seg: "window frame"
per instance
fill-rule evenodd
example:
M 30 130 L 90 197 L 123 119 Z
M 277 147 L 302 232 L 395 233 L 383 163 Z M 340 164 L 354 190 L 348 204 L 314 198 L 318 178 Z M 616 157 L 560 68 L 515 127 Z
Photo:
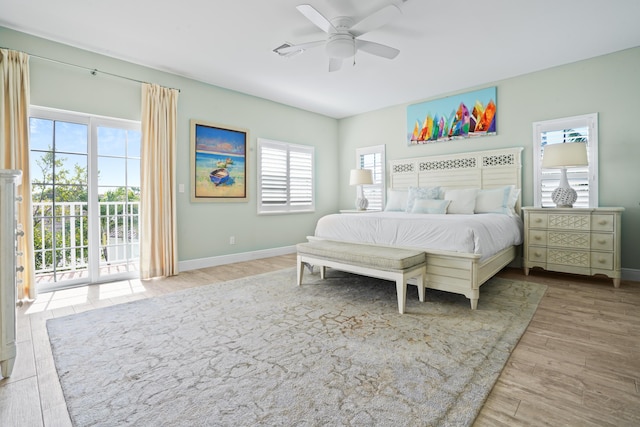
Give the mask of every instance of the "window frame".
M 362 188 L 362 190 L 369 201 L 369 206 L 366 210 L 378 210 L 383 211 L 386 205 L 386 147 L 384 143 L 379 145 L 356 148 L 356 169 L 365 169 L 366 162 L 363 158 L 368 155 L 373 155 L 380 154 L 380 168 L 373 168 L 373 184 L 358 186 Z M 379 197 L 370 197 L 377 192 L 379 192 L 380 207 L 371 208 L 371 200 L 375 200 Z M 355 191 L 360 192 L 359 188 Z
M 315 147 L 307 145 L 296 144 L 263 138 L 257 138 L 257 213 L 260 215 L 267 215 L 315 212 Z M 265 205 L 263 202 L 263 179 L 264 175 L 263 166 L 263 148 L 268 148 L 286 151 L 286 203 L 277 205 Z M 310 155 L 309 163 L 310 167 L 310 187 L 311 203 L 302 205 L 292 205 L 291 196 L 291 168 L 292 164 L 291 153 L 294 152 Z
M 589 199 L 588 208 L 598 207 L 599 200 L 598 193 L 598 113 L 587 114 L 535 122 L 533 124 L 533 157 L 534 191 L 534 207 L 542 207 L 542 183 L 543 177 L 541 163 L 542 165 L 542 155 L 544 150 L 542 144 L 542 134 L 548 132 L 587 127 L 589 131 L 587 145 L 588 161 L 589 159 L 588 171 Z M 571 168 L 566 171 L 571 180 Z M 560 172 L 558 169 L 558 176 Z

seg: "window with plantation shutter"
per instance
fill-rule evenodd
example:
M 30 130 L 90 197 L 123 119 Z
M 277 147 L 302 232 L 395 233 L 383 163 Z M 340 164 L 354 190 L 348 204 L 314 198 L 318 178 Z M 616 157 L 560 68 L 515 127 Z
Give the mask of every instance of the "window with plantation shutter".
M 533 124 L 534 150 L 534 183 L 535 187 L 534 202 L 536 207 L 556 207 L 551 198 L 552 192 L 558 187 L 561 173 L 560 169 L 545 169 L 541 168 L 543 154 L 545 147 L 552 144 L 579 142 L 587 144 L 588 167 L 567 168 L 567 175 L 570 185 L 579 195 L 574 207 L 598 207 L 597 138 L 597 113 L 585 115 L 538 122 Z
M 365 147 L 356 149 L 356 168 L 361 169 L 368 169 L 372 170 L 373 184 L 361 186 L 364 193 L 364 195 L 368 200 L 368 210 L 383 210 L 385 205 L 385 178 L 386 174 L 385 163 L 385 145 Z
M 315 210 L 314 193 L 314 167 L 314 148 L 312 147 L 258 138 L 258 213 L 280 213 L 310 211 Z

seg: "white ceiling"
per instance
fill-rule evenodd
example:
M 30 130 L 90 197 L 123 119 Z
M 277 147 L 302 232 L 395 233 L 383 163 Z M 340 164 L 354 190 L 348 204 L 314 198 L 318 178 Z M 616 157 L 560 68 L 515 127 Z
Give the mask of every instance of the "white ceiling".
M 640 0 L 408 0 L 198 0 L 0 0 L 0 25 L 77 47 L 333 117 L 341 118 L 394 105 L 406 103 L 620 50 L 640 46 Z M 356 21 L 390 3 L 400 6 L 403 15 L 361 38 L 399 48 L 401 52 L 393 61 L 359 52 L 354 60 L 346 59 L 340 71 L 330 73 L 323 46 L 290 58 L 281 57 L 271 51 L 286 41 L 296 44 L 322 39 L 326 36 L 295 8 L 300 3 L 309 3 L 329 19 L 339 16 L 353 16 Z

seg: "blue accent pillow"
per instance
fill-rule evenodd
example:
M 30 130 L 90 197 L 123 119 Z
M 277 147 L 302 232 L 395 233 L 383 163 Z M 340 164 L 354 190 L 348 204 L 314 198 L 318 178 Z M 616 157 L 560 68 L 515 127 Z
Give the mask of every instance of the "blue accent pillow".
M 436 187 L 409 187 L 408 191 L 407 200 L 406 212 L 412 212 L 415 200 L 418 199 L 438 199 L 440 194 L 440 186 Z

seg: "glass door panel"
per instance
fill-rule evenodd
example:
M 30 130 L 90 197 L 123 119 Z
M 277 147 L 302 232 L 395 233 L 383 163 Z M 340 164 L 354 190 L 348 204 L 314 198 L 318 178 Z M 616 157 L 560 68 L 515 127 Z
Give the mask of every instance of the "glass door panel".
M 35 108 L 30 121 L 30 166 L 31 170 L 36 278 L 39 290 L 49 290 L 81 284 L 134 277 L 138 275 L 139 239 L 140 153 L 141 132 L 138 123 Z

